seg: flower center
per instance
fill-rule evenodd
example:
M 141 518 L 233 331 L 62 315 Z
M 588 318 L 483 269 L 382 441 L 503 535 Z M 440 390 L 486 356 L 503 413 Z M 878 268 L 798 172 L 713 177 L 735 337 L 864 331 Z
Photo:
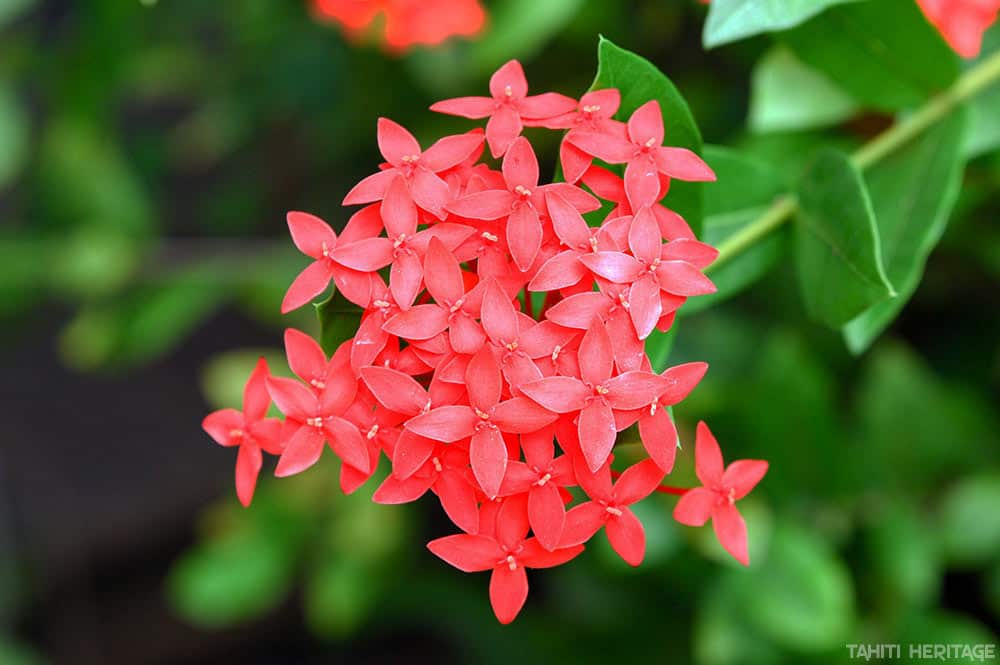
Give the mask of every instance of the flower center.
M 516 560 L 513 555 L 508 554 L 505 560 L 507 564 L 510 571 L 513 571 L 517 569 L 517 564 Z
M 316 379 L 312 379 L 309 383 L 315 388 L 319 390 L 325 390 L 325 384 L 322 380 Z
M 366 438 L 369 440 L 373 439 L 377 436 L 379 429 L 379 424 L 374 424 L 369 430 L 366 434 Z
M 229 437 L 238 439 L 241 438 L 245 435 L 244 434 L 243 430 L 239 429 L 234 429 L 229 432 Z
M 614 506 L 608 505 L 605 509 L 607 513 L 608 513 L 619 518 L 622 514 L 622 510 Z
M 511 98 L 513 97 L 513 93 L 512 88 L 510 85 L 506 85 L 504 89 L 504 96 L 507 98 Z
M 323 417 L 312 417 L 306 419 L 306 425 L 317 428 L 321 428 L 323 425 Z
M 496 243 L 499 239 L 498 236 L 491 233 L 487 231 L 482 231 L 481 237 L 490 242 Z
M 600 111 L 601 107 L 598 105 L 587 105 L 582 108 L 583 113 L 590 114 Z
M 431 458 L 431 460 L 434 467 L 437 472 L 441 472 L 443 468 L 442 465 L 439 460 L 437 456 Z
M 514 192 L 521 197 L 522 200 L 525 200 L 531 197 L 532 192 L 528 189 L 522 185 L 518 185 L 514 188 Z
M 518 348 L 518 344 L 517 341 L 513 341 L 505 345 L 505 347 L 508 351 L 513 352 Z
M 322 257 L 330 258 L 331 251 L 326 242 L 325 241 L 321 243 Z
M 596 395 L 604 396 L 609 393 L 609 389 L 602 385 L 598 385 L 593 388 Z
M 490 419 L 490 415 L 476 408 L 475 410 L 474 408 L 475 413 L 480 419 L 484 421 L 488 421 Z
M 551 478 L 551 473 L 546 473 L 538 479 L 535 484 L 540 487 L 544 486 Z
M 551 361 L 556 362 L 562 350 L 561 345 L 556 345 L 553 350 L 551 356 Z

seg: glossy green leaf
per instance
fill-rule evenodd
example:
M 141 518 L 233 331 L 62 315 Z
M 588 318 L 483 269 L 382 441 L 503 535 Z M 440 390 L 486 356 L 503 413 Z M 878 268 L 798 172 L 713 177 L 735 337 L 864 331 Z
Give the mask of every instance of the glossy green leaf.
M 940 533 L 947 556 L 953 562 L 964 565 L 980 564 L 995 560 L 1000 550 L 1000 473 L 990 473 L 963 478 L 943 498 L 940 511 Z
M 959 74 L 958 58 L 927 21 L 913 0 L 879 0 L 850 3 L 834 7 L 806 23 L 781 34 L 780 38 L 790 46 L 800 60 L 823 73 L 861 104 L 889 111 L 915 106 L 950 85 Z
M 848 157 L 837 151 L 828 149 L 821 152 L 804 176 L 798 188 L 799 212 L 795 221 L 794 248 L 802 298 L 811 317 L 832 327 L 839 327 L 873 305 L 895 295 L 883 268 L 880 244 L 870 200 L 861 176 Z
M 819 128 L 837 124 L 852 116 L 857 109 L 856 102 L 826 76 L 804 64 L 787 48 L 779 45 L 771 49 L 758 61 L 753 70 L 751 86 L 751 99 L 748 123 L 751 130 L 757 132 L 787 131 Z
M 670 79 L 654 65 L 643 57 L 622 48 L 601 36 L 598 51 L 598 71 L 591 89 L 614 87 L 620 90 L 622 99 L 617 118 L 624 121 L 641 105 L 651 100 L 658 100 L 662 111 L 665 131 L 665 145 L 684 147 L 700 154 L 702 147 L 701 134 L 686 102 Z M 700 238 L 702 218 L 701 184 L 674 181 L 665 202 L 667 206 L 681 214 Z
M 314 305 L 320 322 L 320 345 L 328 355 L 332 355 L 341 344 L 354 336 L 360 324 L 361 312 L 359 308 L 335 291 L 329 298 L 322 302 Z
M 822 12 L 828 7 L 851 0 L 712 0 L 703 32 L 703 45 L 708 49 L 758 34 L 782 30 L 796 26 Z
M 963 112 L 957 112 L 925 134 L 867 170 L 864 175 L 875 214 L 886 275 L 897 291 L 897 297 L 875 305 L 848 323 L 844 329 L 845 341 L 852 352 L 859 353 L 867 348 L 889 325 L 907 303 L 919 284 L 927 258 L 942 236 L 960 190 L 964 165 L 962 151 L 967 115 Z
M 716 173 L 717 181 L 705 184 L 703 192 L 705 216 L 702 241 L 717 246 L 763 214 L 772 201 L 784 191 L 784 184 L 779 174 L 763 161 L 729 148 L 706 144 L 703 157 Z M 718 289 L 716 293 L 689 299 L 678 313 L 685 315 L 703 310 L 738 293 L 768 272 L 786 251 L 787 232 L 783 230 L 771 234 L 719 267 L 709 269 L 709 275 Z
M 995 82 L 969 101 L 970 112 L 969 127 L 965 139 L 963 152 L 967 158 L 971 159 L 1000 149 L 1000 115 L 997 111 L 1000 106 L 1000 83 Z M 981 63 L 983 59 L 1000 50 L 1000 28 L 995 23 L 993 28 L 985 33 L 980 57 L 966 63 L 966 69 L 974 67 Z

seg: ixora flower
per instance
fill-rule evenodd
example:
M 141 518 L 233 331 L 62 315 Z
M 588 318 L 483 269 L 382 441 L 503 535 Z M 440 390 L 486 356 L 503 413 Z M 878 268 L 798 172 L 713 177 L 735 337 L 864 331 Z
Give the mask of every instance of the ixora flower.
M 697 473 L 704 487 L 689 489 L 659 485 L 673 469 L 679 437 L 670 411 L 695 389 L 708 367 L 697 361 L 655 371 L 646 353 L 646 339 L 672 328 L 676 311 L 689 298 L 715 291 L 703 271 L 718 255 L 714 248 L 696 240 L 685 220 L 664 206 L 671 179 L 710 180 L 715 175 L 696 153 L 670 146 L 655 100 L 636 109 L 626 124 L 613 118 L 622 100 L 618 90 L 591 90 L 578 101 L 553 92 L 529 97 L 522 67 L 512 60 L 491 78 L 491 97 L 454 99 L 434 105 L 438 111 L 488 120 L 486 128 L 440 139 L 425 151 L 403 127 L 383 118 L 378 123 L 378 143 L 386 163 L 350 191 L 344 205 L 363 204 L 338 235 L 325 221 L 305 212 L 288 213 L 292 242 L 313 261 L 289 287 L 281 310 L 297 309 L 333 287 L 362 310 L 358 330 L 327 356 L 316 341 L 298 330 L 285 331 L 285 349 L 294 378 L 272 377 L 262 361 L 249 379 L 243 412 L 229 409 L 208 415 L 203 427 L 220 445 L 239 446 L 237 489 L 241 502 L 249 504 L 264 452 L 277 456 L 276 476 L 301 473 L 317 463 L 328 446 L 341 461 L 340 488 L 353 493 L 375 476 L 383 456 L 390 464 L 372 498 L 379 504 L 410 503 L 431 492 L 460 533 L 431 541 L 430 551 L 464 572 L 491 571 L 490 600 L 500 622 L 512 622 L 527 599 L 527 570 L 566 564 L 601 529 L 624 561 L 639 566 L 645 551 L 644 528 L 631 507 L 655 491 L 682 495 L 674 515 L 685 524 L 712 522 L 727 551 L 746 564 L 746 529 L 734 505 L 758 482 L 766 469 L 764 462 L 738 461 L 724 471 L 718 446 L 703 425 L 697 430 Z M 535 151 L 520 129 L 529 125 L 564 132 L 560 158 L 568 181 L 542 184 Z M 636 426 L 642 451 L 615 455 L 618 433 Z M 583 219 L 601 208 L 601 199 L 612 205 L 604 219 Z M 272 399 L 285 421 L 264 417 Z M 484 138 L 498 162 L 481 162 Z M 587 498 L 575 504 L 571 487 L 579 487 Z M 610 164 L 626 164 L 620 177 Z
M 313 0 L 314 11 L 321 20 L 331 20 L 339 23 L 351 37 L 361 37 L 382 16 L 382 37 L 385 45 L 391 52 L 403 52 L 420 45 L 435 46 L 454 36 L 472 37 L 480 33 L 486 22 L 486 14 L 478 0 Z

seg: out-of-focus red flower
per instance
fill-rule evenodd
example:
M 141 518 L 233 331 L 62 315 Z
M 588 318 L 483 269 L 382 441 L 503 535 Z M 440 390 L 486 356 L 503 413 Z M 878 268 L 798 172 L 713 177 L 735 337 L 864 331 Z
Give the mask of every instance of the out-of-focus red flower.
M 314 0 L 313 7 L 319 18 L 338 22 L 351 37 L 360 37 L 381 16 L 382 38 L 386 47 L 392 52 L 404 52 L 416 46 L 436 46 L 454 36 L 473 37 L 481 32 L 486 22 L 486 13 L 478 0 Z
M 967 58 L 976 57 L 979 53 L 984 32 L 996 21 L 1000 10 L 1000 0 L 916 0 L 918 4 L 931 24 L 935 26 L 953 49 L 961 56 Z

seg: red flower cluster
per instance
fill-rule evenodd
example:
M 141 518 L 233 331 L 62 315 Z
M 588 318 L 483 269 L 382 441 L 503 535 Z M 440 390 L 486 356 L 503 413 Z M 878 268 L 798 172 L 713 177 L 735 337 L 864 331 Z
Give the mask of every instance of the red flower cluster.
M 478 0 L 313 0 L 314 11 L 322 19 L 338 22 L 350 36 L 357 37 L 369 30 L 381 14 L 382 37 L 387 48 L 395 52 L 402 52 L 419 45 L 435 46 L 454 36 L 473 37 L 481 31 L 486 21 L 486 14 Z
M 918 4 L 931 24 L 935 26 L 953 49 L 962 57 L 973 58 L 979 54 L 984 33 L 997 19 L 1000 8 L 1000 0 L 916 0 Z
M 612 89 L 589 92 L 578 101 L 552 93 L 529 97 L 521 66 L 512 60 L 492 77 L 489 97 L 444 101 L 433 108 L 449 113 L 490 118 L 486 130 L 445 137 L 423 150 L 407 130 L 386 118 L 378 121 L 378 144 L 386 163 L 347 193 L 344 204 L 368 204 L 353 215 L 339 236 L 321 219 L 299 211 L 287 215 L 293 242 L 314 261 L 295 279 L 284 299 L 283 312 L 298 308 L 326 291 L 330 282 L 364 311 L 358 331 L 328 359 L 313 338 L 292 329 L 284 335 L 288 362 L 298 379 L 268 377 L 262 363 L 249 381 L 244 414 L 229 409 L 206 417 L 205 429 L 222 445 L 241 445 L 236 477 L 241 501 L 249 504 L 264 450 L 279 455 L 276 476 L 296 474 L 317 463 L 326 442 L 342 462 L 341 487 L 352 493 L 373 474 L 384 452 L 393 468 L 374 494 L 376 503 L 410 503 L 430 490 L 462 533 L 430 542 L 430 550 L 462 571 L 492 571 L 490 598 L 499 621 L 512 621 L 527 598 L 526 568 L 548 568 L 569 561 L 602 526 L 613 548 L 632 566 L 642 562 L 645 546 L 644 528 L 629 507 L 655 490 L 673 467 L 678 437 L 668 409 L 686 397 L 706 373 L 706 363 L 687 363 L 656 374 L 645 352 L 645 338 L 671 327 L 675 313 L 688 297 L 715 291 L 702 270 L 714 260 L 717 250 L 696 240 L 682 217 L 660 205 L 672 179 L 711 180 L 714 173 L 690 150 L 665 146 L 661 110 L 654 100 L 636 110 L 626 124 L 613 119 L 620 93 Z M 725 473 L 715 441 L 702 428 L 697 441 L 698 474 L 705 486 L 685 493 L 675 513 L 679 522 L 702 524 L 711 517 L 724 547 L 746 564 L 746 527 L 733 506 L 764 474 L 766 462 L 736 461 Z M 567 130 L 560 153 L 567 182 L 539 184 L 539 165 L 522 125 Z M 613 476 L 611 465 L 617 434 L 635 424 L 648 458 Z M 582 216 L 602 206 L 578 181 L 615 206 L 599 226 L 590 227 Z M 479 161 L 486 141 L 503 163 L 498 171 Z M 285 417 L 284 425 L 264 418 L 270 395 Z M 569 487 L 579 487 L 588 499 L 573 507 Z M 595 163 L 625 164 L 624 179 Z

